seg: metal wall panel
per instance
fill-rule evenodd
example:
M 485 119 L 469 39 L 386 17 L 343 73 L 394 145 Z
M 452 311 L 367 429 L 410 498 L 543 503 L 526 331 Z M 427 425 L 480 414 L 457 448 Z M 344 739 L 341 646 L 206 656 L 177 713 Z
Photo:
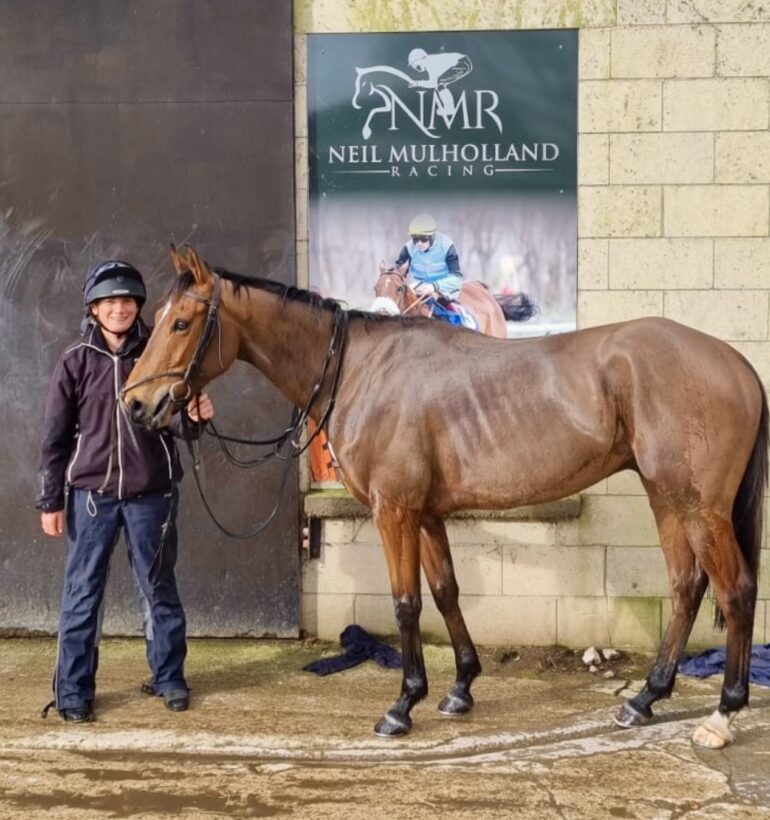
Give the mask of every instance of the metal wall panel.
M 60 350 L 78 334 L 82 281 L 89 266 L 105 257 L 126 257 L 146 273 L 150 294 L 145 319 L 173 275 L 167 252 L 169 242 L 192 242 L 212 264 L 294 283 L 293 130 L 291 0 L 195 0 L 71 2 L 0 2 L 0 301 L 0 422 L 0 629 L 55 631 L 65 543 L 43 537 L 32 501 L 46 384 Z M 242 543 L 222 537 L 202 510 L 190 476 L 182 482 L 179 577 L 192 635 L 297 635 L 299 620 L 298 500 L 295 472 L 275 522 L 259 537 Z M 252 369 L 240 365 L 212 386 L 220 430 L 259 437 L 283 427 L 290 412 L 289 404 Z M 248 473 L 228 467 L 210 440 L 204 443 L 205 482 L 213 505 L 230 527 L 243 529 L 272 510 L 280 476 L 279 466 Z M 121 544 L 114 557 L 105 624 L 107 634 L 137 634 L 140 626 L 139 608 Z

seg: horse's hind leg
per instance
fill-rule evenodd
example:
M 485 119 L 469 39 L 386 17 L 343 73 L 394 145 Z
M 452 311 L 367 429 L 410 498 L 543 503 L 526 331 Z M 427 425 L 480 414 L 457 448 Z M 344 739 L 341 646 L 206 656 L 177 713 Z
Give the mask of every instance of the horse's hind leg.
M 651 491 L 650 496 L 657 522 L 668 571 L 672 602 L 672 616 L 661 643 L 658 654 L 642 690 L 622 706 L 615 718 L 615 722 L 624 728 L 641 725 L 649 721 L 653 715 L 651 707 L 657 700 L 668 697 L 673 689 L 678 664 L 686 644 L 708 583 L 708 578 L 696 560 L 685 530 L 671 511 Z
M 730 724 L 739 711 L 748 701 L 752 633 L 757 592 L 756 580 L 740 550 L 732 523 L 713 512 L 686 523 L 689 539 L 695 546 L 699 562 L 708 574 L 716 598 L 727 625 L 725 674 L 718 708 L 694 733 L 693 742 L 711 748 L 722 748 L 734 739 Z
M 731 522 L 713 513 L 690 514 L 678 521 L 671 516 L 659 521 L 662 541 L 669 569 L 672 591 L 673 614 L 658 656 L 643 690 L 622 707 L 616 718 L 618 725 L 628 727 L 646 722 L 652 717 L 651 704 L 671 693 L 677 666 L 708 581 L 711 585 L 727 624 L 727 645 L 725 675 L 719 707 L 694 733 L 693 742 L 712 748 L 722 748 L 734 739 L 729 724 L 747 701 L 752 629 L 757 590 L 755 581 L 738 546 Z M 686 543 L 691 550 L 691 559 L 681 545 Z
M 403 677 L 400 697 L 375 726 L 375 734 L 385 737 L 404 735 L 410 731 L 412 724 L 410 712 L 414 705 L 427 695 L 428 688 L 419 629 L 419 619 L 421 611 L 419 541 L 419 513 L 401 507 L 375 496 L 372 505 L 373 516 L 381 537 L 389 572 L 396 617 L 401 636 L 403 663 Z
M 457 674 L 455 682 L 447 696 L 441 701 L 438 708 L 442 714 L 453 716 L 468 713 L 474 704 L 470 691 L 471 684 L 481 671 L 478 654 L 470 637 L 458 603 L 459 590 L 456 580 L 444 521 L 438 518 L 427 517 L 422 520 L 420 535 L 420 556 L 422 565 L 435 602 L 445 621 L 454 650 Z

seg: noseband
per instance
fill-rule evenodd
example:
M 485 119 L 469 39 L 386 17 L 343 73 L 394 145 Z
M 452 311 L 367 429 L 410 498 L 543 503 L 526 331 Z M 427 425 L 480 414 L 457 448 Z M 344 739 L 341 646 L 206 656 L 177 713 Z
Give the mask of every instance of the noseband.
M 186 291 L 181 295 L 207 305 L 208 311 L 205 324 L 199 338 L 191 360 L 184 371 L 168 371 L 147 376 L 123 386 L 121 393 L 121 399 L 130 390 L 138 386 L 161 378 L 174 377 L 180 377 L 180 381 L 172 383 L 168 392 L 173 405 L 180 408 L 186 404 L 193 395 L 192 382 L 199 371 L 201 362 L 214 335 L 218 321 L 218 313 L 221 297 L 221 277 L 217 274 L 213 274 L 214 282 L 211 298 L 207 299 L 191 291 Z
M 410 291 L 410 287 L 407 283 L 407 273 L 402 273 L 398 270 L 387 270 L 380 273 L 380 278 L 387 277 L 395 277 L 399 282 L 396 286 L 396 293 L 400 300 Z M 405 316 L 418 309 L 426 302 L 429 297 L 427 295 L 419 296 L 415 294 L 414 301 L 410 304 L 406 305 L 401 311 L 401 315 Z M 378 297 L 378 299 L 390 299 L 398 308 L 398 303 L 390 297 Z

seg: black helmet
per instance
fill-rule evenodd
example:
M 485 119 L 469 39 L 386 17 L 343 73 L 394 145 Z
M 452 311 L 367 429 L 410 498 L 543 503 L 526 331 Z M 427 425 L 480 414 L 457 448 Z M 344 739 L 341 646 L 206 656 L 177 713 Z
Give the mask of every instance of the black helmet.
M 83 290 L 83 301 L 85 307 L 100 299 L 111 297 L 126 296 L 136 299 L 140 309 L 146 300 L 146 290 L 141 273 L 131 264 L 118 260 L 110 260 L 99 265 L 90 272 L 86 279 Z

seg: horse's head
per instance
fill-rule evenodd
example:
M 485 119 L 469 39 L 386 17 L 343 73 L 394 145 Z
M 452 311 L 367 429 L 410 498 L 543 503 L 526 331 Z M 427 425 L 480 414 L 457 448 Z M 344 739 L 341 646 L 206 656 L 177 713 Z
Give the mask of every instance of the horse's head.
M 211 271 L 191 247 L 182 255 L 172 246 L 172 259 L 178 275 L 171 287 L 165 303 L 156 313 L 154 328 L 147 346 L 132 371 L 123 390 L 123 401 L 133 420 L 154 430 L 166 426 L 177 411 L 208 382 L 225 371 L 235 359 L 238 345 L 237 335 L 228 331 L 221 318 L 222 279 Z
M 405 312 L 415 300 L 414 294 L 407 283 L 408 269 L 408 262 L 397 268 L 388 268 L 382 260 L 379 264 L 379 277 L 374 288 L 375 298 L 370 308 L 372 312 L 391 315 L 398 315 Z

